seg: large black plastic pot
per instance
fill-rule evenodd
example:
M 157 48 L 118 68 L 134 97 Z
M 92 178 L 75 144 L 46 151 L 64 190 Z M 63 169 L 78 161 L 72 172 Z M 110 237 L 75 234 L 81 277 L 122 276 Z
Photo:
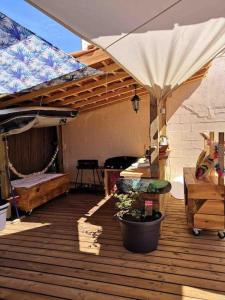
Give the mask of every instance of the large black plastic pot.
M 138 253 L 147 253 L 153 251 L 157 249 L 160 231 L 160 225 L 162 221 L 164 218 L 164 216 L 161 216 L 160 218 L 154 221 L 144 222 L 137 222 L 125 220 L 123 218 L 119 217 L 118 217 L 120 224 L 122 232 L 123 242 L 125 248 L 130 251 Z

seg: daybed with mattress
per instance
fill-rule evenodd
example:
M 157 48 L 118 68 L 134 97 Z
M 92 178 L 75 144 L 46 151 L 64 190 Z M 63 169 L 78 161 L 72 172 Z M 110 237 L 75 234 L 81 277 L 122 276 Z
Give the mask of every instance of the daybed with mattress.
M 69 190 L 69 182 L 70 182 L 68 174 L 50 173 L 45 173 L 47 174 L 42 174 L 34 175 L 21 179 L 10 181 L 14 189 L 16 194 L 19 195 L 18 203 L 18 207 L 22 210 L 26 212 L 31 212 L 35 208 L 66 192 Z

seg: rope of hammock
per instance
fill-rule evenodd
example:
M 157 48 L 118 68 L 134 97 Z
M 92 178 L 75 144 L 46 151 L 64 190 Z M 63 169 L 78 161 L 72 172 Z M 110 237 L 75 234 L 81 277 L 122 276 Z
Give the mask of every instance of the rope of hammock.
M 16 169 L 11 162 L 8 155 L 8 166 L 11 171 L 18 177 L 20 178 L 24 178 L 29 177 L 35 175 L 40 175 L 46 173 L 49 168 L 51 167 L 55 160 L 57 156 L 59 149 L 59 147 L 57 146 L 51 159 L 47 165 L 44 169 L 38 172 L 36 172 L 29 174 L 23 174 L 16 170 Z M 6 146 L 7 152 L 8 154 L 8 145 L 6 141 Z

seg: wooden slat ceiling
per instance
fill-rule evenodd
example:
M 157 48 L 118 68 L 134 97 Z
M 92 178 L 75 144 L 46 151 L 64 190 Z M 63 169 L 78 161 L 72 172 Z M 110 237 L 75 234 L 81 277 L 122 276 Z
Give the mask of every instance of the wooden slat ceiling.
M 85 112 L 95 110 L 102 107 L 125 101 L 130 100 L 133 94 L 134 84 L 137 84 L 137 95 L 142 96 L 148 93 L 144 87 L 138 85 L 136 81 L 117 64 L 102 50 L 92 46 L 90 46 L 88 50 L 71 54 L 81 62 L 92 67 L 105 72 L 103 75 L 90 77 L 75 81 L 67 82 L 63 84 L 20 95 L 1 97 L 0 105 L 0 109 L 5 108 L 19 106 L 24 106 L 39 105 L 41 102 L 43 106 L 68 107 L 77 109 L 81 112 Z M 186 83 L 202 79 L 210 66 L 207 65 L 199 71 L 190 79 Z

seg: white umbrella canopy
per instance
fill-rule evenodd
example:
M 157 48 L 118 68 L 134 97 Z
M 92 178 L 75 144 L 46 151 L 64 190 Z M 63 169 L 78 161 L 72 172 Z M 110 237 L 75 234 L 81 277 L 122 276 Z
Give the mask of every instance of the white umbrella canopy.
M 55 19 L 74 32 L 90 42 L 104 49 L 141 84 L 150 90 L 154 96 L 161 100 L 169 92 L 181 84 L 222 51 L 225 46 L 225 0 L 219 0 L 128 0 L 115 0 L 111 1 L 97 0 L 26 0 L 30 3 Z

